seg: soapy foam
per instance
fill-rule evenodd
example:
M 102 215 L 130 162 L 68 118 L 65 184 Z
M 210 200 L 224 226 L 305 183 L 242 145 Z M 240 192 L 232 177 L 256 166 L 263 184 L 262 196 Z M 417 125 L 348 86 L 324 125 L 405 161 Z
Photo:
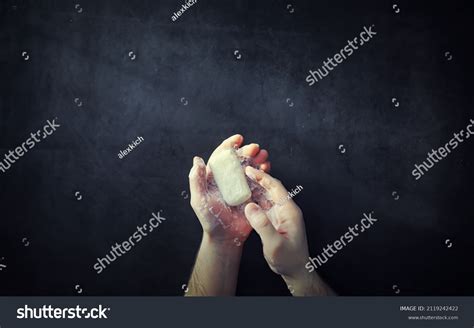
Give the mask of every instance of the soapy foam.
M 211 198 L 215 199 L 219 201 L 219 205 L 224 207 L 226 210 L 231 211 L 231 208 L 236 210 L 239 212 L 244 212 L 245 207 L 248 203 L 253 202 L 259 205 L 262 209 L 267 210 L 271 208 L 275 204 L 273 201 L 266 199 L 267 191 L 261 186 L 257 183 L 246 176 L 247 182 L 252 193 L 252 197 L 244 203 L 236 206 L 230 206 L 226 204 L 212 175 L 211 171 L 208 177 L 208 192 Z M 250 158 L 244 157 L 239 155 L 240 162 L 243 170 L 248 166 L 251 166 L 258 169 L 252 162 Z M 217 216 L 221 213 L 212 213 L 213 215 Z
M 273 201 L 267 199 L 267 193 L 265 189 L 255 182 L 246 176 L 246 179 L 252 194 L 251 198 L 244 203 L 236 206 L 229 206 L 224 200 L 219 190 L 211 171 L 209 171 L 207 176 L 208 188 L 208 199 L 213 199 L 213 204 L 207 208 L 216 220 L 216 225 L 220 225 L 224 229 L 230 229 L 241 234 L 239 241 L 245 239 L 247 235 L 242 233 L 241 230 L 246 226 L 251 227 L 247 221 L 240 221 L 244 212 L 245 207 L 249 202 L 254 202 L 260 206 L 263 210 L 267 211 L 272 208 L 275 204 Z M 251 166 L 258 169 L 252 162 L 250 158 L 242 156 L 238 153 L 239 160 L 243 169 L 248 166 Z

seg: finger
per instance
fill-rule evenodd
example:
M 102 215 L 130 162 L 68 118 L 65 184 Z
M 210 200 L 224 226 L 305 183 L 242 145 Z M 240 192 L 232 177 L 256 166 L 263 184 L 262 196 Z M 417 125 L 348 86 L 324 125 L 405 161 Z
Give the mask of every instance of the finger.
M 253 162 L 258 165 L 263 163 L 267 160 L 269 155 L 267 150 L 263 149 L 253 158 Z
M 246 157 L 254 157 L 259 153 L 260 149 L 259 145 L 255 143 L 251 143 L 253 144 L 246 145 L 239 149 L 239 153 L 243 156 Z
M 221 143 L 216 149 L 216 150 L 219 149 L 236 147 L 240 147 L 243 141 L 243 135 L 242 137 L 239 133 L 228 138 Z
M 245 215 L 250 224 L 254 230 L 258 233 L 261 238 L 263 243 L 269 243 L 277 238 L 281 238 L 278 232 L 277 232 L 268 218 L 261 208 L 255 203 L 248 203 L 245 208 Z
M 236 147 L 240 147 L 243 141 L 243 135 L 242 137 L 239 133 L 228 138 L 221 143 L 213 152 L 210 157 L 211 158 L 216 154 L 225 149 L 233 148 Z M 207 172 L 210 176 L 211 172 L 209 165 L 209 160 L 208 162 Z
M 264 163 L 260 165 L 259 164 L 259 168 L 263 171 L 267 173 L 270 172 L 271 168 L 271 163 L 268 161 Z
M 245 170 L 246 175 L 251 179 L 263 187 L 270 195 L 273 201 L 277 202 L 281 199 L 286 198 L 288 194 L 288 192 L 279 180 L 276 179 L 261 170 L 258 170 L 252 167 L 248 166 Z
M 189 180 L 191 196 L 191 205 L 199 205 L 204 198 L 207 191 L 206 170 L 206 166 L 202 158 L 198 157 L 194 157 L 193 162 L 193 166 L 190 171 L 189 176 Z

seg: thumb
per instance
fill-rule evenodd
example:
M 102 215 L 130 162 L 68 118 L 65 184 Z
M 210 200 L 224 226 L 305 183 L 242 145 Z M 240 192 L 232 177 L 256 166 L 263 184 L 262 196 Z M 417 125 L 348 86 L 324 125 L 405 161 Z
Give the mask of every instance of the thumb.
M 189 181 L 191 196 L 191 203 L 192 207 L 197 209 L 201 206 L 204 199 L 205 199 L 205 195 L 207 191 L 206 168 L 203 160 L 198 157 L 194 157 L 193 162 L 193 166 L 189 174 Z
M 253 229 L 258 233 L 261 238 L 263 243 L 269 243 L 271 240 L 279 237 L 279 233 L 277 232 L 272 224 L 264 212 L 257 204 L 253 203 L 249 203 L 245 208 L 245 215 Z

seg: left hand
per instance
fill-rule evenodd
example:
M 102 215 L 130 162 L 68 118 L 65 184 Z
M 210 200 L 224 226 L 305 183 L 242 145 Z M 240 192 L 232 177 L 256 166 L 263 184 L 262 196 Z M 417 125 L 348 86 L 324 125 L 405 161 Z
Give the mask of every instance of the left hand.
M 230 245 L 235 244 L 238 246 L 244 243 L 252 229 L 245 216 L 244 211 L 246 203 L 238 206 L 228 206 L 224 201 L 214 181 L 211 170 L 204 162 L 202 158 L 194 157 L 193 166 L 189 174 L 189 178 L 191 198 L 190 203 L 200 222 L 204 232 L 210 239 Z M 215 149 L 210 158 L 211 158 L 220 151 L 230 148 L 238 148 L 237 152 L 240 158 L 247 162 L 247 166 L 255 166 L 266 172 L 270 171 L 270 163 L 267 161 L 268 157 L 268 152 L 260 148 L 258 144 L 252 143 L 239 148 L 243 142 L 243 137 L 237 134 L 225 140 Z

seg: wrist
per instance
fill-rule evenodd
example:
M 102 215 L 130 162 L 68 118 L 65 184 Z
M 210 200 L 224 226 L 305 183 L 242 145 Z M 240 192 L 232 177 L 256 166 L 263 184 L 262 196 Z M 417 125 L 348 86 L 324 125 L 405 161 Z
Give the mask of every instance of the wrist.
M 242 252 L 242 243 L 235 243 L 234 240 L 216 237 L 204 231 L 202 239 L 202 246 L 209 248 L 213 250 L 217 253 L 224 256 L 240 256 Z
M 292 293 L 293 294 L 295 294 L 295 291 L 303 290 L 307 290 L 310 285 L 312 284 L 313 277 L 307 270 L 306 272 L 300 271 L 301 272 L 297 272 L 285 275 L 281 275 L 281 276 L 285 282 Z
M 311 273 L 303 270 L 294 274 L 290 276 L 282 276 L 293 296 L 330 296 L 335 294 L 331 289 L 321 278 L 315 271 Z

